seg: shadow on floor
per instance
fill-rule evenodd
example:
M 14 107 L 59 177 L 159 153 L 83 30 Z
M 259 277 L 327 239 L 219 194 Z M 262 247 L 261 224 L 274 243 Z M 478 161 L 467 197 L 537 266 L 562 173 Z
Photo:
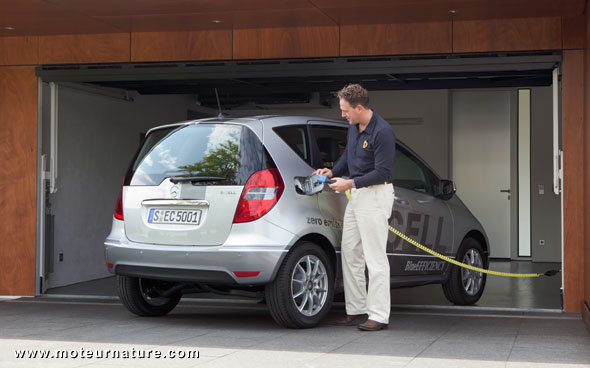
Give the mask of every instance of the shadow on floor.
M 561 293 L 561 272 L 552 277 L 528 278 L 512 278 L 493 276 L 488 276 L 484 293 L 477 306 L 489 308 L 549 309 L 562 310 Z M 419 287 L 392 289 L 392 304 L 401 305 L 452 306 L 445 297 L 441 285 L 427 285 Z M 47 294 L 94 296 L 117 296 L 115 276 L 84 282 L 48 290 Z M 534 263 L 526 261 L 492 261 L 489 268 L 496 271 L 520 273 L 541 273 L 551 269 L 560 269 L 561 265 L 557 263 Z M 189 297 L 220 298 L 216 295 L 207 293 L 205 294 L 194 294 Z

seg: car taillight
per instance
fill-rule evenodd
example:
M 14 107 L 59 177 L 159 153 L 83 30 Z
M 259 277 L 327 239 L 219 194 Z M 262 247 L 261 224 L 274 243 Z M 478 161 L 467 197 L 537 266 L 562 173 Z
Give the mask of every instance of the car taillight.
M 270 211 L 279 200 L 284 190 L 284 184 L 278 169 L 273 168 L 259 171 L 253 174 L 248 180 L 242 192 L 236 211 L 234 218 L 233 223 L 239 223 L 250 222 L 258 219 Z
M 115 209 L 114 212 L 114 217 L 119 220 L 124 220 L 123 210 L 122 197 L 123 190 L 123 186 L 122 184 L 120 194 L 116 203 Z

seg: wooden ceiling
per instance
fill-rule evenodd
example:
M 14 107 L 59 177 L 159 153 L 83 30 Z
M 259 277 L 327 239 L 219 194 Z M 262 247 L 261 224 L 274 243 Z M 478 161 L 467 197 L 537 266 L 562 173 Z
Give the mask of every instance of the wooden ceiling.
M 583 14 L 586 0 L 363 0 L 98 0 L 0 0 L 0 36 L 133 32 L 214 29 L 283 27 L 296 26 L 326 26 L 356 24 L 378 24 L 414 22 L 506 18 L 546 17 L 550 16 L 573 17 Z

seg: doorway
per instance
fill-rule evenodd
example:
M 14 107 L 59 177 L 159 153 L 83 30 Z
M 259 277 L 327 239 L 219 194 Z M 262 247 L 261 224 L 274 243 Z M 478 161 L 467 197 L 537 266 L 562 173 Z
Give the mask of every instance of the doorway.
M 510 212 L 510 158 L 511 91 L 507 90 L 501 91 L 481 91 L 454 91 L 451 98 L 452 130 L 452 175 L 462 199 L 482 224 L 488 236 L 490 245 L 490 256 L 494 258 L 510 258 L 511 245 L 510 236 L 511 219 Z
M 132 75 L 135 65 L 127 66 L 117 75 L 116 65 L 106 73 L 84 68 L 58 71 L 47 70 L 46 79 L 83 85 L 89 91 L 74 91 L 65 87 L 60 103 L 72 102 L 70 107 L 60 106 L 60 114 L 75 113 L 68 123 L 60 115 L 61 130 L 71 125 L 72 129 L 60 138 L 60 161 L 57 194 L 51 196 L 52 210 L 68 216 L 55 216 L 55 229 L 52 259 L 57 270 L 46 283 L 55 290 L 77 283 L 87 283 L 84 289 L 93 289 L 92 280 L 106 274 L 102 256 L 102 241 L 108 231 L 115 201 L 120 189 L 121 176 L 138 142 L 140 134 L 150 127 L 203 115 L 216 116 L 217 104 L 213 87 L 220 86 L 221 105 L 224 111 L 234 115 L 288 114 L 338 117 L 337 105 L 332 104 L 333 92 L 349 82 L 359 82 L 369 89 L 374 106 L 394 127 L 400 138 L 429 163 L 441 176 L 456 180 L 460 191 L 459 197 L 466 201 L 465 184 L 453 177 L 456 173 L 453 158 L 464 153 L 455 151 L 458 138 L 453 136 L 457 127 L 451 118 L 455 93 L 465 93 L 465 101 L 475 94 L 494 96 L 501 90 L 508 94 L 508 128 L 514 130 L 513 99 L 519 87 L 533 88 L 532 102 L 545 100 L 534 98 L 535 88 L 550 85 L 550 75 L 556 59 L 553 55 L 546 61 L 544 56 L 530 58 L 530 63 L 523 67 L 523 56 L 513 65 L 509 60 L 469 58 L 470 68 L 457 64 L 466 60 L 437 60 L 437 69 L 407 60 L 385 60 L 385 66 L 376 66 L 382 61 L 346 60 L 331 61 L 323 60 L 307 65 L 300 61 L 265 62 L 264 67 L 255 63 L 206 66 L 167 68 L 170 80 L 162 80 L 163 71 L 156 66 L 137 68 L 141 73 Z M 75 165 L 89 169 L 83 162 L 94 161 L 90 154 L 99 159 L 101 170 L 88 171 L 104 183 L 104 189 L 95 196 L 98 212 L 69 211 L 74 206 L 66 204 L 76 195 L 83 194 L 85 189 L 94 185 L 92 181 L 81 186 L 75 182 L 67 183 L 67 174 L 80 175 Z M 514 203 L 515 194 L 499 191 L 515 188 L 511 171 L 514 133 L 508 135 L 508 148 L 497 153 L 508 152 L 508 185 L 498 184 L 494 190 L 504 202 Z M 432 286 L 442 296 L 439 284 L 413 290 L 427 296 L 428 302 L 415 297 L 406 299 L 405 304 L 448 304 L 443 297 L 439 299 L 425 288 Z M 81 144 L 89 134 L 104 144 L 112 144 L 111 155 L 101 154 L 100 147 Z M 514 218 L 509 205 L 509 214 L 495 220 L 506 221 L 508 240 L 497 241 L 511 247 L 514 229 L 509 219 Z M 502 105 L 487 107 L 490 114 L 506 117 L 506 96 Z M 518 284 L 512 288 L 516 297 L 524 290 L 534 293 L 536 289 Z M 509 251 L 492 249 L 492 257 L 513 258 Z M 93 227 L 87 227 L 82 219 L 76 218 L 76 212 L 93 221 Z M 133 97 L 135 101 L 119 101 L 112 93 Z M 479 106 L 477 117 L 488 119 L 485 106 Z M 88 233 L 94 234 L 94 241 L 86 242 Z M 498 297 L 485 298 L 481 301 L 498 301 Z M 80 233 L 76 239 L 68 228 Z M 81 123 L 94 125 L 86 130 Z M 149 76 L 150 67 L 154 69 L 154 77 Z M 69 147 L 62 146 L 67 140 L 71 141 Z M 535 179 L 531 179 L 531 186 L 536 186 Z M 553 216 L 560 218 L 560 209 Z M 69 215 L 76 221 L 67 222 Z M 533 265 L 528 257 L 526 265 Z M 509 299 L 502 306 L 511 305 Z M 499 292 L 507 289 L 499 286 Z M 535 241 L 535 232 L 530 238 Z M 533 163 L 532 171 L 537 172 Z

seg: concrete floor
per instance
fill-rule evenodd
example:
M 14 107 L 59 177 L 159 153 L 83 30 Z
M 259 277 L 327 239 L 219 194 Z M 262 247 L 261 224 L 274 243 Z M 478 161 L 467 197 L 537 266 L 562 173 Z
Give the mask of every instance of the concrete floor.
M 487 276 L 486 284 L 483 295 L 477 304 L 478 307 L 491 308 L 541 309 L 552 310 L 562 310 L 561 291 L 561 272 L 552 277 L 526 278 L 519 278 L 491 276 Z M 420 287 L 392 290 L 392 303 L 406 305 L 425 305 L 432 306 L 436 305 L 447 306 L 452 305 L 445 298 L 440 285 L 428 285 Z M 560 263 L 536 263 L 521 261 L 491 261 L 489 269 L 502 272 L 521 273 L 543 273 L 548 270 L 561 268 Z
M 511 278 L 492 276 L 488 276 L 484 293 L 477 306 L 484 308 L 552 310 L 562 310 L 560 290 L 561 284 L 561 273 L 551 277 L 529 278 Z M 392 290 L 392 305 L 397 306 L 452 306 L 445 297 L 440 285 L 428 285 L 419 287 L 396 289 Z M 111 297 L 117 296 L 115 277 L 111 277 L 103 279 L 96 280 L 48 290 L 48 295 L 89 295 Z M 561 265 L 557 263 L 536 263 L 520 261 L 491 261 L 489 269 L 505 272 L 528 273 L 541 273 L 551 269 L 560 269 Z M 206 295 L 209 298 L 219 298 L 214 295 Z M 201 297 L 205 295 L 193 295 L 191 297 Z
M 62 300 L 55 298 L 22 299 L 0 301 L 0 367 L 201 367 L 305 367 L 309 368 L 372 367 L 590 367 L 590 337 L 579 315 L 551 313 L 467 312 L 393 308 L 389 329 L 377 332 L 361 332 L 354 327 L 336 327 L 326 322 L 311 330 L 291 330 L 277 327 L 264 305 L 252 303 L 183 302 L 167 316 L 154 318 L 141 318 L 130 313 L 116 301 Z M 43 349 L 55 354 L 57 349 L 78 352 L 83 349 L 106 354 L 107 350 L 146 352 L 155 349 L 163 353 L 198 350 L 199 358 L 192 359 L 70 358 L 65 359 L 15 358 L 15 349 Z M 329 317 L 334 318 L 345 313 L 337 304 Z

